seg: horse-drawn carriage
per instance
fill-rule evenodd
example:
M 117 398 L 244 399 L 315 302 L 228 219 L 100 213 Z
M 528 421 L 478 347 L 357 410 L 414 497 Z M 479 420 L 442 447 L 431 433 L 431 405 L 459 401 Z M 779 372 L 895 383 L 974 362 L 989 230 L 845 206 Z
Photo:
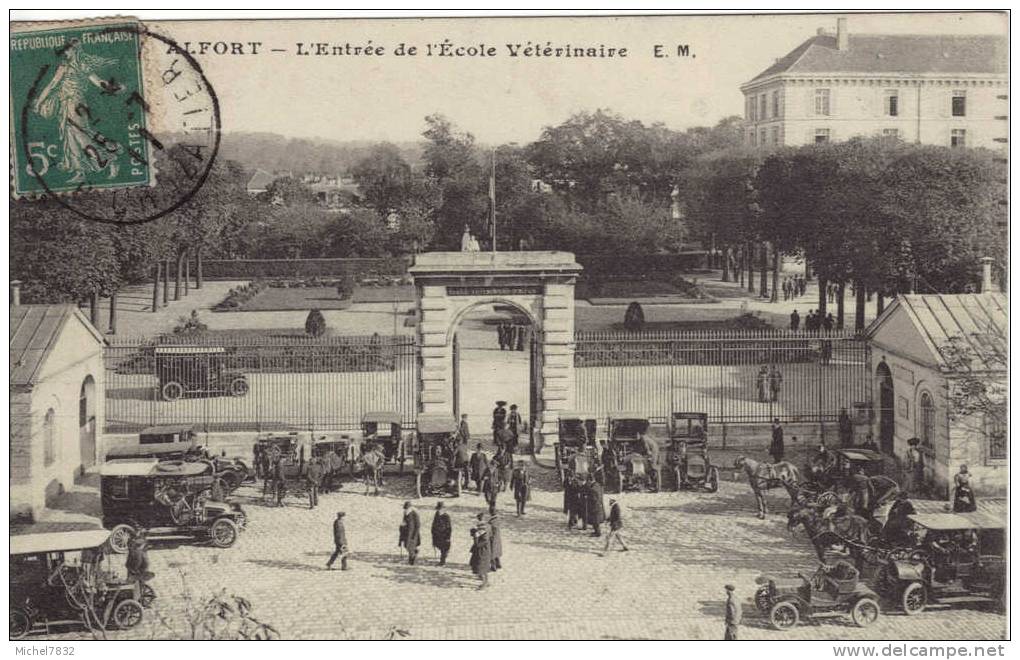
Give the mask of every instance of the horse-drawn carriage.
M 459 496 L 461 492 L 461 466 L 455 466 L 456 457 L 454 443 L 458 428 L 456 422 L 451 416 L 441 415 L 419 415 L 417 419 L 413 455 L 414 460 L 415 488 L 417 498 L 427 495 L 448 494 Z
M 619 412 L 610 414 L 608 421 L 608 436 L 606 449 L 602 452 L 607 487 L 618 491 L 647 489 L 658 492 L 661 482 L 658 444 L 648 434 L 650 423 L 648 417 L 635 413 Z
M 143 618 L 145 609 L 155 599 L 155 592 L 146 583 L 137 589 L 135 583 L 123 579 L 111 564 L 108 541 L 111 532 L 101 529 L 10 536 L 10 592 L 9 611 L 11 639 L 21 639 L 33 632 L 49 634 L 51 627 L 63 625 L 84 625 L 93 630 L 126 629 L 136 626 Z
M 711 464 L 708 447 L 708 417 L 707 413 L 683 412 L 673 412 L 670 421 L 670 445 L 667 454 L 667 463 L 675 476 L 676 490 L 702 488 L 710 492 L 717 492 L 719 484 L 719 469 Z
M 596 437 L 597 429 L 597 421 L 593 414 L 578 412 L 564 412 L 559 414 L 558 427 L 559 441 L 554 444 L 555 464 L 561 484 L 565 484 L 570 477 L 591 475 L 596 469 L 596 462 L 601 457 Z
M 247 518 L 239 504 L 218 499 L 216 474 L 207 463 L 176 462 L 149 459 L 145 460 L 105 463 L 100 470 L 100 488 L 103 526 L 110 530 L 110 546 L 117 553 L 126 553 L 129 540 L 140 529 L 146 529 L 150 536 L 177 536 L 184 535 L 207 539 L 216 547 L 225 548 L 233 545 L 246 524 Z
M 386 465 L 399 464 L 399 472 L 403 473 L 404 463 L 407 458 L 407 444 L 402 431 L 402 417 L 399 413 L 390 411 L 366 412 L 362 417 L 361 424 L 363 440 L 358 453 L 362 455 L 370 451 L 373 447 L 377 447 L 381 453 Z

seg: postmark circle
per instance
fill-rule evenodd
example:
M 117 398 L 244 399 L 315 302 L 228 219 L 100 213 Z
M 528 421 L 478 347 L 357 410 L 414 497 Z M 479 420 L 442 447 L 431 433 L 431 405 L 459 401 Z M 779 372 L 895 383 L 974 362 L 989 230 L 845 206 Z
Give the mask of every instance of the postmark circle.
M 91 80 L 107 94 L 120 94 L 125 99 L 119 116 L 96 117 L 85 102 L 64 110 L 59 119 L 60 134 L 64 137 L 64 165 L 69 161 L 89 170 L 91 174 L 110 172 L 107 178 L 112 178 L 111 156 L 117 155 L 139 169 L 145 168 L 150 178 L 146 184 L 109 184 L 105 181 L 82 180 L 75 188 L 59 190 L 38 171 L 29 171 L 41 188 L 41 192 L 81 218 L 108 224 L 140 224 L 161 218 L 179 209 L 193 198 L 206 182 L 218 154 L 221 136 L 219 99 L 197 60 L 173 40 L 138 24 L 107 27 L 96 31 L 96 40 L 111 39 L 128 34 L 136 35 L 139 72 L 138 90 L 128 81 L 102 80 L 91 74 Z M 68 78 L 58 70 L 71 56 L 67 50 L 80 48 L 80 42 L 73 40 L 56 51 L 56 72 L 49 76 L 51 66 L 44 65 L 36 77 L 20 113 L 22 153 L 26 163 L 32 163 L 33 127 L 33 116 L 39 116 L 38 104 L 45 79 Z M 154 100 L 141 89 L 141 67 L 146 65 L 154 72 L 155 82 L 163 85 L 160 89 L 162 108 L 177 116 L 173 126 L 154 131 L 148 130 L 145 119 L 150 119 Z M 130 132 L 127 140 L 114 141 L 96 128 L 105 119 L 104 127 L 114 123 Z M 145 39 L 153 39 L 154 54 L 166 61 L 145 62 L 142 53 Z M 82 79 L 90 70 L 78 61 L 73 67 Z M 66 92 L 59 100 L 69 105 Z M 179 104 L 171 107 L 167 101 Z

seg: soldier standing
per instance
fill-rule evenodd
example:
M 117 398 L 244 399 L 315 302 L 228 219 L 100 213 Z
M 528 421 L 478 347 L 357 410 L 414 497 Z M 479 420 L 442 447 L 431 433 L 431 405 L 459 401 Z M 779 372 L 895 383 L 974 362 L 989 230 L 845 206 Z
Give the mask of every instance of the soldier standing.
M 318 497 L 319 489 L 322 483 L 324 471 L 320 457 L 313 457 L 308 464 L 306 475 L 308 485 L 310 509 L 314 509 L 318 503 Z
M 525 509 L 527 500 L 530 500 L 530 478 L 524 461 L 518 461 L 511 478 L 511 486 L 516 504 L 516 508 L 517 516 L 526 515 Z
M 399 529 L 399 536 L 398 547 L 402 546 L 407 550 L 408 556 L 408 564 L 414 565 L 420 543 L 420 520 L 417 511 L 414 510 L 410 501 L 405 501 L 403 507 L 403 515 L 402 522 Z
M 341 560 L 341 570 L 348 571 L 348 558 L 349 554 L 348 545 L 343 519 L 346 513 L 340 510 L 336 515 L 333 525 L 333 533 L 335 549 L 328 561 L 326 565 L 327 570 L 331 570 L 333 564 L 339 556 Z
M 727 593 L 725 620 L 725 626 L 724 641 L 734 641 L 738 640 L 738 628 L 741 621 L 742 611 L 740 603 L 734 596 L 735 587 L 731 584 L 726 584 L 725 589 Z
M 436 505 L 436 509 L 431 526 L 432 545 L 440 552 L 439 566 L 445 566 L 446 560 L 451 546 L 452 536 L 452 522 L 449 514 L 445 511 L 443 502 L 439 501 Z
M 604 492 L 602 486 L 596 481 L 590 479 L 587 489 L 588 503 L 586 512 L 589 518 L 588 521 L 593 528 L 592 537 L 601 537 L 601 531 L 600 526 L 604 523 L 606 518 L 603 497 Z

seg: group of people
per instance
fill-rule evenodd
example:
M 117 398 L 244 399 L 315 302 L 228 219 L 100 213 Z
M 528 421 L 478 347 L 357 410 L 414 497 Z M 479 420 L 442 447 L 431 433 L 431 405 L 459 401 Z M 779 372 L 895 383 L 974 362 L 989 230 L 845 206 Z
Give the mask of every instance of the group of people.
M 526 341 L 530 326 L 525 324 L 519 324 L 507 322 L 500 322 L 497 326 L 498 343 L 501 350 L 510 350 L 523 351 L 526 345 Z
M 516 452 L 521 434 L 526 432 L 526 424 L 516 404 L 511 404 L 508 411 L 506 401 L 498 400 L 492 414 L 492 422 L 491 427 L 493 435 L 493 442 L 498 447 L 509 447 L 511 453 Z
M 306 464 L 303 477 L 306 483 L 309 500 L 309 508 L 315 508 L 318 504 L 319 493 L 328 493 L 338 491 L 342 485 L 341 476 L 345 462 L 332 446 L 324 454 L 311 457 Z M 255 472 L 255 477 L 263 479 L 263 498 L 270 496 L 277 506 L 282 506 L 288 490 L 288 477 L 283 454 L 276 446 L 265 446 L 256 442 L 253 449 Z
M 468 462 L 468 469 L 464 478 L 464 486 L 468 487 L 473 481 L 476 490 L 482 494 L 489 508 L 490 514 L 495 512 L 499 493 L 511 490 L 516 503 L 518 516 L 526 514 L 526 503 L 530 500 L 531 479 L 526 464 L 523 460 L 514 461 L 510 444 L 499 446 L 495 455 L 490 459 L 483 449 L 481 443 L 478 443 Z
M 761 365 L 756 375 L 756 388 L 757 398 L 759 402 L 774 402 L 778 401 L 783 379 L 782 374 L 777 365 L 773 364 Z
M 804 330 L 808 332 L 820 332 L 818 331 L 830 332 L 834 330 L 836 325 L 836 321 L 831 312 L 823 316 L 819 310 L 811 309 L 805 319 L 803 320 Z M 796 309 L 790 315 L 790 321 L 789 326 L 791 331 L 798 331 L 801 326 L 801 317 Z
M 604 501 L 604 493 L 602 484 L 590 475 L 572 475 L 565 479 L 564 488 L 564 504 L 563 511 L 567 516 L 567 530 L 578 528 L 584 532 L 590 525 L 592 529 L 591 537 L 602 537 L 602 526 L 608 522 L 609 531 L 606 537 L 603 554 L 608 552 L 614 540 L 618 542 L 622 551 L 629 551 L 622 533 L 624 519 L 623 510 L 620 503 L 616 497 L 609 497 L 610 510 L 607 517 Z
M 797 275 L 789 277 L 784 277 L 781 286 L 784 301 L 788 301 L 801 296 L 805 295 L 807 284 L 805 277 L 801 275 Z

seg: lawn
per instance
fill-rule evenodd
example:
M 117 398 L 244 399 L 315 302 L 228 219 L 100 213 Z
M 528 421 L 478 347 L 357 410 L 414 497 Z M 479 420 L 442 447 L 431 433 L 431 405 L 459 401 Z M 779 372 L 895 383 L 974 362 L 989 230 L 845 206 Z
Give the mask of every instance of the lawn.
M 667 275 L 645 279 L 633 279 L 602 281 L 590 281 L 582 278 L 575 287 L 575 299 L 589 300 L 594 299 L 624 299 L 651 298 L 663 296 L 693 300 L 705 300 L 709 299 L 695 284 L 681 278 L 675 278 L 672 282 Z

